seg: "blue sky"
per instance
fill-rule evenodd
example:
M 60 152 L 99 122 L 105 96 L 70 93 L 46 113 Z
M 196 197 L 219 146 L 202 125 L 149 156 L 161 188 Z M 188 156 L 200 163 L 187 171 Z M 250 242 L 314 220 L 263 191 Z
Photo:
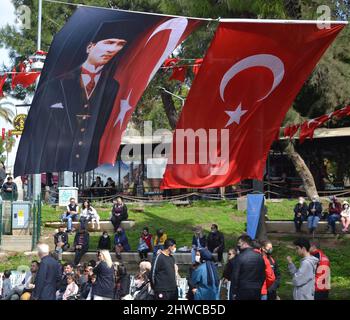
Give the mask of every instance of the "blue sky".
M 10 0 L 0 0 L 0 28 L 4 27 L 7 24 L 15 24 L 16 17 L 15 14 L 15 9 L 13 5 Z M 0 66 L 4 63 L 6 63 L 4 64 L 9 66 L 10 62 L 8 55 L 8 50 L 1 48 L 0 51 Z

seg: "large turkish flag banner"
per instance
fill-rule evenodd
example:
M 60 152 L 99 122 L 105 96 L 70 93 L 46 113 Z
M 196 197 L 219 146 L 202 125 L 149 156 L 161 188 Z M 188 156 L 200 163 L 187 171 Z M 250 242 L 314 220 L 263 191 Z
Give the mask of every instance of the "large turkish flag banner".
M 166 170 L 164 174 L 162 188 L 207 188 L 224 186 L 234 184 L 244 179 L 262 179 L 266 160 L 270 147 L 290 106 L 304 83 L 325 51 L 345 25 L 335 23 L 328 29 L 318 29 L 317 24 L 303 23 L 240 23 L 221 22 L 202 65 L 190 91 L 175 132 Z M 192 129 L 199 138 L 192 139 L 182 138 L 189 134 Z

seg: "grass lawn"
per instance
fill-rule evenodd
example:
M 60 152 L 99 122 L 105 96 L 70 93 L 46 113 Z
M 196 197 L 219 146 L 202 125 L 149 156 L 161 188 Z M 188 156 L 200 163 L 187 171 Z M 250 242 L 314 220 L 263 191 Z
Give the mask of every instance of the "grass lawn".
M 237 237 L 245 230 L 246 213 L 237 211 L 237 201 L 198 201 L 187 207 L 177 207 L 170 203 L 154 206 L 145 206 L 145 211 L 141 213 L 132 212 L 132 208 L 138 205 L 128 205 L 129 211 L 129 218 L 136 221 L 135 227 L 126 231 L 132 250 L 136 250 L 140 232 L 144 226 L 148 226 L 153 235 L 156 229 L 162 227 L 169 237 L 176 239 L 178 248 L 184 246 L 191 246 L 192 232 L 193 227 L 199 225 L 203 227 L 205 233 L 209 233 L 212 222 L 218 224 L 220 231 L 224 233 L 226 249 L 233 246 Z M 332 286 L 331 299 L 350 299 L 350 241 L 345 239 L 339 240 L 331 239 L 320 243 L 331 262 Z M 293 238 L 286 238 L 282 241 L 273 241 L 274 247 L 273 255 L 279 264 L 282 272 L 281 288 L 278 293 L 282 299 L 292 299 L 292 294 L 291 278 L 287 270 L 286 255 L 293 256 L 295 262 L 300 260 L 295 255 L 295 251 L 292 242 Z M 293 210 L 296 200 L 285 200 L 281 202 L 267 201 L 268 214 L 269 220 L 291 220 L 293 216 Z M 29 264 L 31 258 L 20 255 L 16 255 L 0 262 L 0 271 L 7 269 L 16 269 L 19 264 Z M 43 223 L 49 221 L 57 221 L 63 210 L 43 205 L 42 216 Z M 110 213 L 110 204 L 103 207 L 95 206 L 102 220 L 108 220 Z M 93 233 L 90 238 L 90 250 L 96 250 L 99 234 Z M 45 231 L 54 231 L 45 227 Z

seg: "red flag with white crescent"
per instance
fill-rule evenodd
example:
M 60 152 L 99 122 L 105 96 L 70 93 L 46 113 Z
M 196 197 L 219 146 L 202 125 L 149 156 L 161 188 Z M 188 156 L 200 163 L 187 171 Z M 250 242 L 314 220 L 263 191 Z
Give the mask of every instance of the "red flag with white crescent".
M 121 61 L 115 75 L 115 79 L 122 84 L 114 104 L 114 107 L 100 142 L 99 159 L 98 164 L 109 163 L 114 164 L 121 141 L 122 135 L 143 92 L 157 71 L 179 44 L 186 39 L 186 37 L 200 25 L 202 21 L 189 19 L 182 17 L 173 18 L 171 17 L 164 17 L 164 19 L 153 29 L 143 34 L 141 38 L 133 44 L 129 51 L 128 58 Z
M 345 25 L 334 22 L 329 29 L 319 29 L 317 24 L 297 23 L 239 23 L 221 22 L 196 78 L 195 78 L 179 120 L 173 138 L 171 152 L 163 179 L 162 188 L 207 188 L 231 185 L 245 179 L 262 179 L 267 156 L 271 145 L 290 106 L 304 83 L 325 51 Z

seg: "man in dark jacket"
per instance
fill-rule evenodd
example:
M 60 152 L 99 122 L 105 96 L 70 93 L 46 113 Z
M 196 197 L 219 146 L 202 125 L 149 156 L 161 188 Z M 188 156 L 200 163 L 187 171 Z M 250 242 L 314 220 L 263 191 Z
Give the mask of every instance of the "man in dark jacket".
M 89 233 L 84 229 L 80 229 L 77 233 L 75 237 L 74 244 L 75 254 L 74 265 L 76 266 L 78 265 L 80 261 L 82 256 L 88 251 L 89 245 Z
M 309 205 L 308 210 L 308 228 L 311 235 L 316 229 L 319 221 L 321 217 L 322 211 L 322 206 L 318 199 L 318 195 L 314 195 L 312 199 L 312 201 Z
M 152 263 L 151 276 L 151 285 L 154 291 L 156 300 L 178 300 L 178 292 L 176 279 L 175 266 L 175 260 L 172 254 L 176 252 L 176 244 L 175 240 L 171 239 L 167 239 L 164 244 L 164 248 L 154 259 Z
M 62 252 L 68 250 L 69 246 L 68 240 L 68 236 L 67 232 L 64 231 L 64 225 L 59 226 L 59 230 L 54 236 L 55 250 L 58 255 L 58 260 L 62 261 Z
M 334 236 L 336 233 L 336 222 L 339 221 L 340 221 L 340 214 L 342 210 L 342 208 L 341 204 L 336 197 L 337 196 L 332 196 L 330 197 L 331 203 L 329 204 L 328 217 L 328 228 L 330 227 Z
M 46 244 L 38 244 L 38 255 L 41 260 L 39 268 L 35 280 L 35 286 L 30 299 L 37 300 L 56 300 L 56 292 L 58 284 L 61 279 L 61 269 L 59 263 L 53 258 L 49 254 L 49 246 Z
M 307 220 L 308 211 L 308 207 L 306 203 L 305 204 L 305 200 L 303 197 L 299 197 L 298 203 L 295 205 L 294 210 L 294 221 L 296 232 L 301 232 L 302 223 Z
M 207 244 L 208 250 L 212 253 L 217 253 L 218 255 L 218 262 L 222 262 L 223 253 L 224 249 L 224 235 L 220 232 L 218 231 L 218 227 L 216 224 L 212 224 L 210 233 L 208 236 L 207 240 Z
M 261 290 L 265 280 L 265 264 L 261 255 L 253 250 L 252 245 L 252 239 L 247 235 L 243 235 L 238 238 L 237 246 L 239 253 L 233 260 L 232 276 L 231 277 L 230 298 L 233 300 L 261 300 Z

